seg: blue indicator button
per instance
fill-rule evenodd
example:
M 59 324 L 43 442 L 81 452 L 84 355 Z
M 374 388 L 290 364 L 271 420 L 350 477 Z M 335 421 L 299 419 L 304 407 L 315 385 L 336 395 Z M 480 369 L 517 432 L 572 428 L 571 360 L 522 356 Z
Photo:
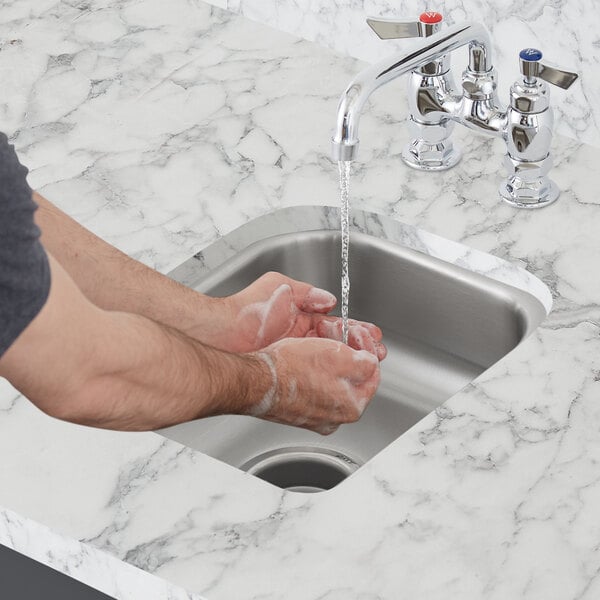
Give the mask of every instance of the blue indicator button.
M 519 55 L 522 60 L 529 61 L 539 61 L 543 58 L 542 52 L 537 49 L 533 48 L 526 48 L 521 51 Z

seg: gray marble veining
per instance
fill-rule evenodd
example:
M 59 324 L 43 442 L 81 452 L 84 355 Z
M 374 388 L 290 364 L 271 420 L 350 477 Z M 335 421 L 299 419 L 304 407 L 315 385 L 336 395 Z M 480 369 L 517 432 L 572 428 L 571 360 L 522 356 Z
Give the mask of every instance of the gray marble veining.
M 0 541 L 119 598 L 343 600 L 408 598 L 486 600 L 594 600 L 600 593 L 600 403 L 600 243 L 600 201 L 592 181 L 600 151 L 563 137 L 555 138 L 555 180 L 564 192 L 558 203 L 539 212 L 516 211 L 497 200 L 502 154 L 499 142 L 463 134 L 464 161 L 449 173 L 424 175 L 404 168 L 398 156 L 404 141 L 402 127 L 389 124 L 398 107 L 397 90 L 381 91 L 363 118 L 362 163 L 356 164 L 351 186 L 352 203 L 363 211 L 383 215 L 388 236 L 406 234 L 429 251 L 476 269 L 480 253 L 490 253 L 514 266 L 497 277 L 525 267 L 551 290 L 553 303 L 549 317 L 526 342 L 378 455 L 337 490 L 307 498 L 289 495 L 223 464 L 158 436 L 94 430 L 51 420 L 0 380 Z M 84 4 L 47 0 L 21 0 L 0 5 L 0 72 L 7 94 L 0 103 L 0 128 L 9 133 L 31 171 L 30 183 L 87 226 L 133 256 L 166 272 L 244 223 L 280 207 L 319 205 L 324 224 L 332 220 L 327 207 L 337 204 L 337 177 L 327 151 L 339 91 L 362 64 L 195 0 L 97 0 Z
M 441 2 L 414 0 L 313 0 L 309 2 L 296 0 L 210 0 L 215 4 L 281 30 L 292 33 L 347 55 L 374 63 L 388 54 L 406 47 L 411 41 L 381 41 L 364 22 L 367 16 L 403 19 L 414 17 L 426 10 L 440 10 L 450 24 L 471 20 L 485 24 L 491 32 L 496 52 L 495 65 L 499 71 L 500 95 L 504 102 L 508 101 L 509 86 L 518 76 L 518 54 L 521 49 L 532 46 L 542 49 L 547 59 L 557 65 L 580 73 L 581 81 L 569 92 L 552 90 L 552 102 L 557 111 L 557 131 L 561 134 L 600 147 L 600 104 L 597 100 L 600 94 L 600 18 L 593 0 L 557 0 L 550 2 L 543 0 L 483 0 L 452 0 Z M 466 67 L 466 61 L 459 55 L 454 63 L 459 72 Z

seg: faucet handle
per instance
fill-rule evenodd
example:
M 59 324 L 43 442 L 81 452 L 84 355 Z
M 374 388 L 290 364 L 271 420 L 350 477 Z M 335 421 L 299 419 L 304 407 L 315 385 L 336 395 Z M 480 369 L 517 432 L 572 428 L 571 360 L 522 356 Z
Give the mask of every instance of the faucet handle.
M 542 52 L 534 48 L 526 48 L 521 51 L 519 55 L 520 61 L 520 69 L 526 84 L 531 85 L 536 83 L 538 77 L 549 83 L 567 90 L 578 78 L 578 74 L 546 65 L 541 63 L 543 56 Z
M 417 19 L 413 19 L 402 21 L 392 19 L 376 18 L 367 18 L 367 23 L 376 34 L 383 40 L 392 39 L 411 38 L 426 37 L 439 31 L 444 17 L 440 13 L 432 11 L 428 11 L 421 14 Z
M 549 91 L 546 82 L 567 90 L 579 76 L 575 73 L 562 70 L 540 63 L 543 57 L 542 52 L 534 48 L 526 48 L 519 53 L 522 78 L 515 82 L 510 89 L 510 105 L 507 111 L 507 126 L 505 138 L 507 149 L 505 157 L 505 165 L 508 171 L 508 178 L 500 185 L 500 194 L 507 203 L 518 208 L 539 208 L 549 205 L 557 199 L 560 193 L 558 187 L 548 176 L 552 163 L 550 151 L 554 118 L 549 99 Z

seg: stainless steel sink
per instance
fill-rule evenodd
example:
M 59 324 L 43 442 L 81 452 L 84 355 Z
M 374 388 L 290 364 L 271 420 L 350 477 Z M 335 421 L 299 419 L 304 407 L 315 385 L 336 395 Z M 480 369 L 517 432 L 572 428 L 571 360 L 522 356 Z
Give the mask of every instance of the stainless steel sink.
M 292 491 L 317 491 L 333 487 L 509 352 L 537 327 L 547 312 L 538 299 L 524 291 L 411 249 L 361 233 L 353 233 L 350 252 L 351 285 L 350 312 L 353 318 L 375 322 L 382 328 L 389 353 L 382 365 L 382 380 L 377 395 L 359 422 L 344 426 L 331 436 L 325 437 L 300 429 L 242 416 L 224 416 L 195 421 L 162 430 L 163 435 Z M 192 284 L 197 290 L 216 296 L 229 295 L 243 288 L 267 271 L 274 270 L 340 294 L 340 237 L 337 231 L 317 230 L 276 235 L 252 244 Z

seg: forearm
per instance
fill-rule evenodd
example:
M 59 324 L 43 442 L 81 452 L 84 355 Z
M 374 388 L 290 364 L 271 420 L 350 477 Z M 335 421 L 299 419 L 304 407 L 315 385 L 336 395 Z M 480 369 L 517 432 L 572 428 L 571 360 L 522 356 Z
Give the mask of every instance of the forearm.
M 40 195 L 34 192 L 34 199 L 40 208 L 36 213 L 36 221 L 42 232 L 42 242 L 69 274 L 88 299 L 101 308 L 138 314 L 183 331 L 200 325 L 206 329 L 207 339 L 213 334 L 210 329 L 214 314 L 221 310 L 222 301 L 201 294 L 182 285 L 129 257 L 82 226 Z
M 268 367 L 260 360 L 251 355 L 231 354 L 214 349 L 189 338 L 180 332 L 136 315 L 121 313 L 112 313 L 107 333 L 114 336 L 115 342 L 102 357 L 103 370 L 94 374 L 72 397 L 70 402 L 64 404 L 65 413 L 62 418 L 85 425 L 122 430 L 150 430 L 217 414 L 241 414 L 251 412 L 268 391 L 272 383 Z
M 219 413 L 247 413 L 263 398 L 273 384 L 270 370 L 261 360 L 249 355 L 230 354 L 202 344 L 177 331 L 138 315 L 102 310 L 85 298 L 63 268 L 50 256 L 52 282 L 48 299 L 38 315 L 0 359 L 0 373 L 44 412 L 61 419 L 94 426 L 124 430 L 148 430 Z

